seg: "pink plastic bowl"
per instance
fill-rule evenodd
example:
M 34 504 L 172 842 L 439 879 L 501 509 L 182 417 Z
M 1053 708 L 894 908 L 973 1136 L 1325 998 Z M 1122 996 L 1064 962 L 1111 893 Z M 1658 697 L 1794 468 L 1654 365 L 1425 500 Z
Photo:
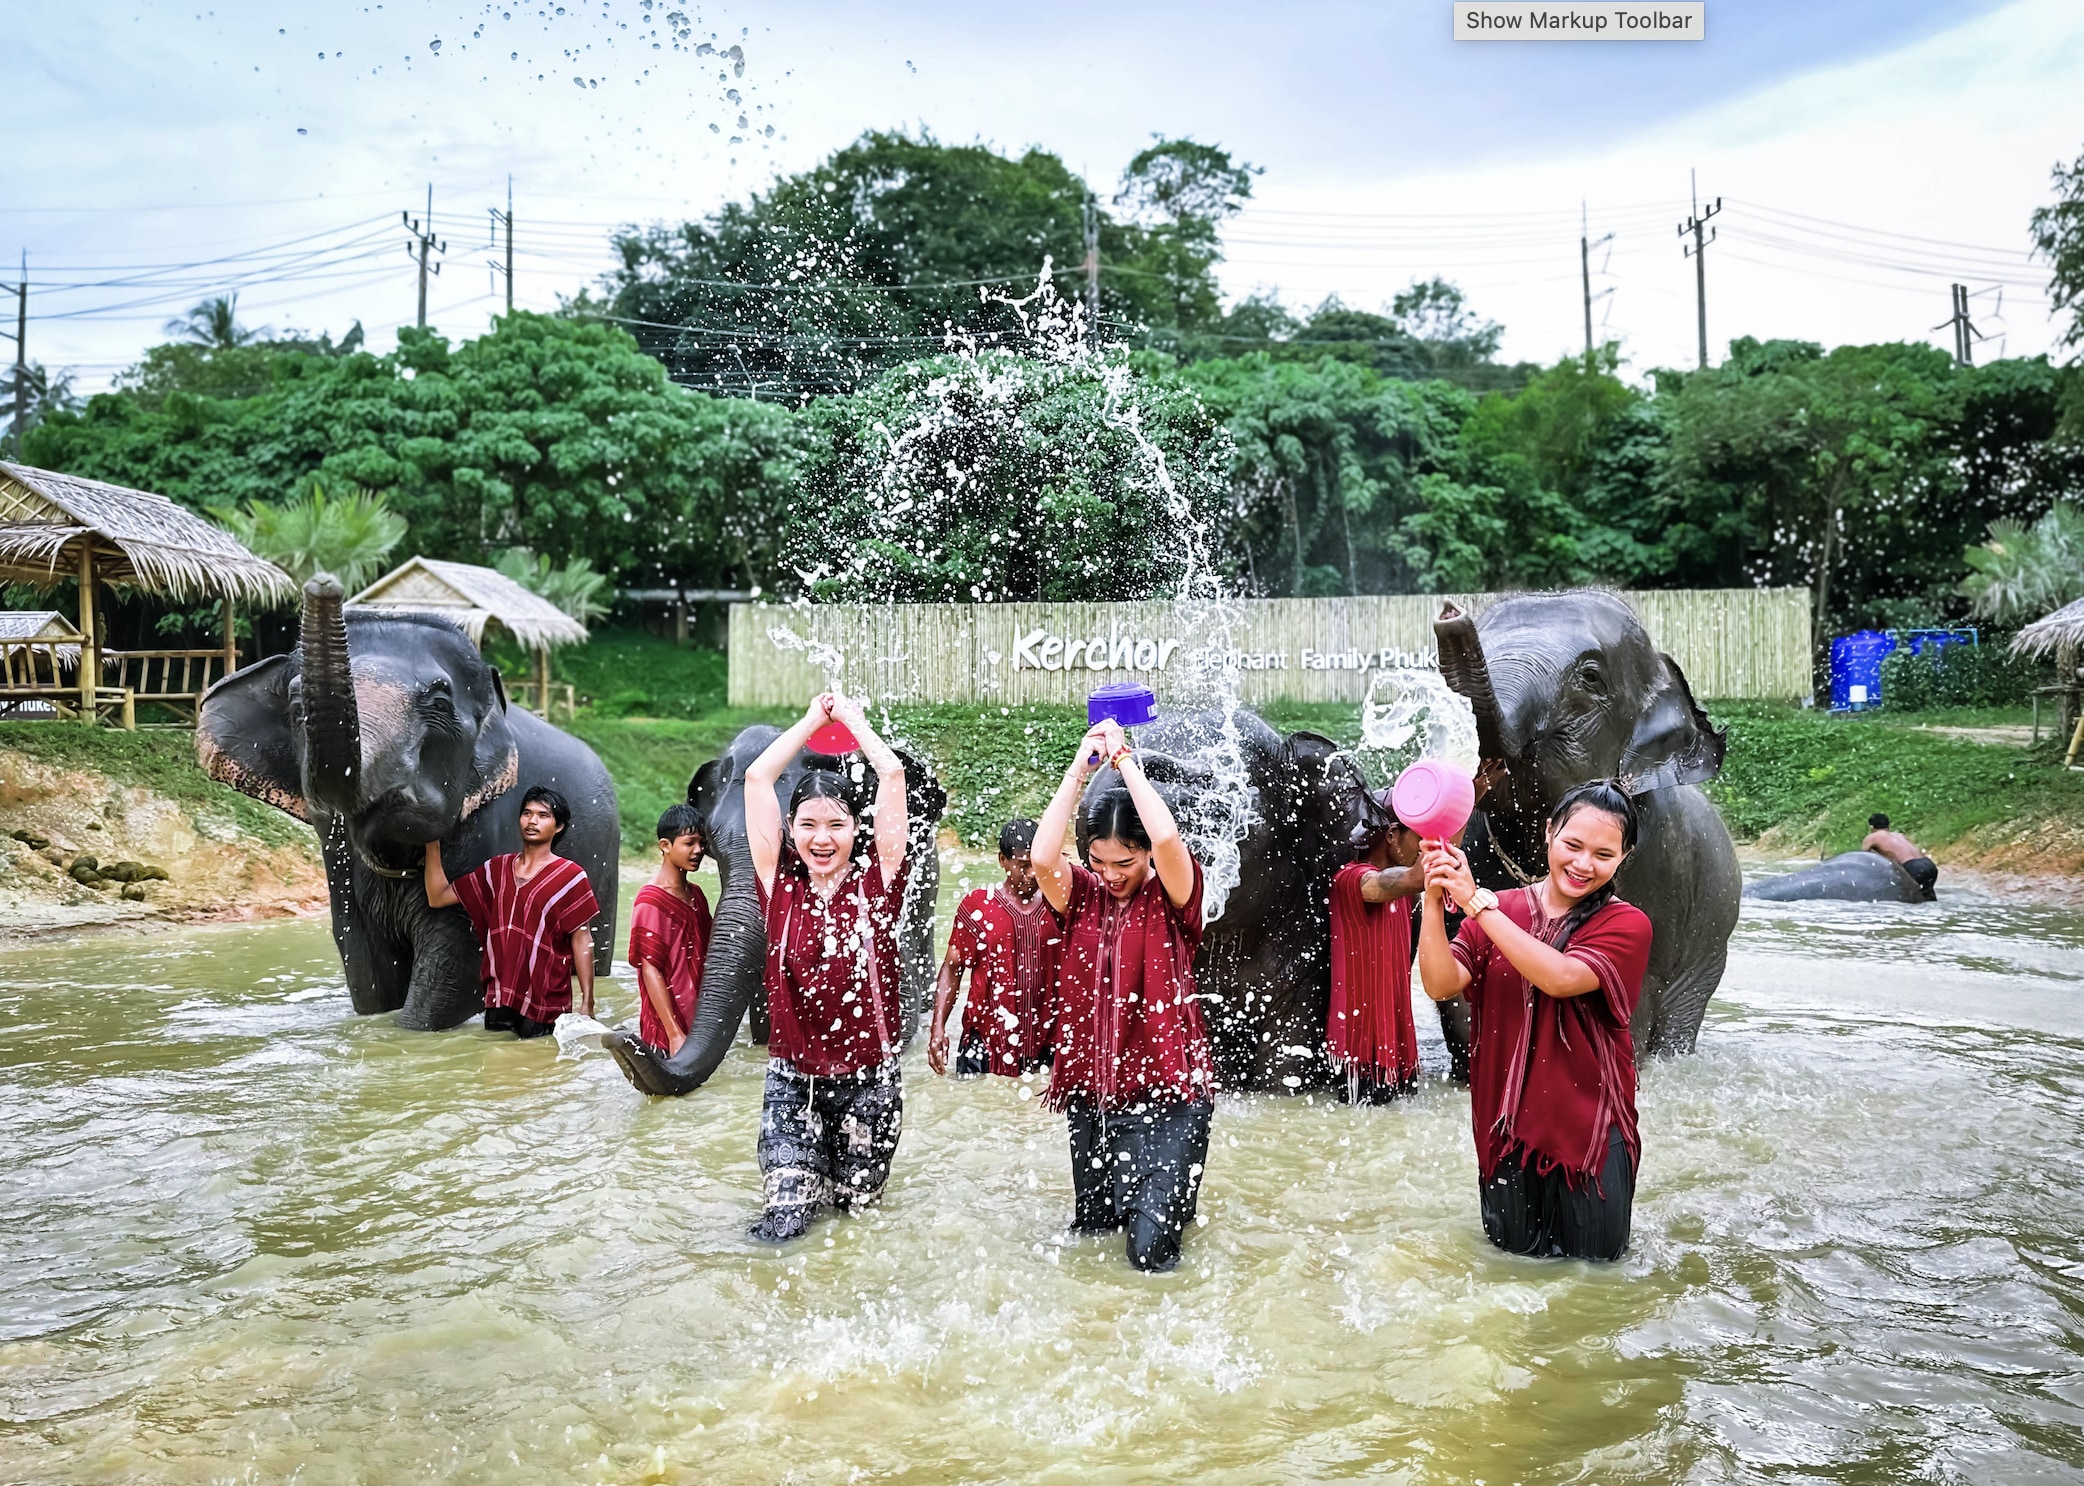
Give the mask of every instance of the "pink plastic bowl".
M 1440 760 L 1420 759 L 1406 768 L 1392 786 L 1391 804 L 1399 820 L 1424 839 L 1448 839 L 1467 824 L 1476 803 L 1473 777 Z
M 815 731 L 807 741 L 806 747 L 809 752 L 843 758 L 859 748 L 858 740 L 844 724 L 833 719 Z

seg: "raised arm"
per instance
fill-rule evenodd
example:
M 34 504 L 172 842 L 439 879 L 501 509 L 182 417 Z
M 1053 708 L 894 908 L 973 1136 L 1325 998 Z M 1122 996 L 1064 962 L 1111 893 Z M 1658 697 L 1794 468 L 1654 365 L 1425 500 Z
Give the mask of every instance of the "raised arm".
M 831 719 L 832 698 L 823 694 L 813 699 L 804 716 L 776 737 L 746 771 L 744 791 L 745 820 L 751 859 L 762 887 L 771 890 L 779 864 L 783 826 L 781 807 L 775 792 L 780 775 L 816 730 Z
M 1599 988 L 1598 976 L 1586 963 L 1552 947 L 1520 927 L 1500 911 L 1492 910 L 1481 916 L 1480 925 L 1494 947 L 1534 986 L 1553 998 L 1565 999 L 1585 994 Z M 1458 848 L 1448 845 L 1426 852 L 1426 863 L 1429 898 L 1435 882 L 1465 910 L 1477 889 L 1465 855 Z
M 873 730 L 860 703 L 850 698 L 834 698 L 831 715 L 846 725 L 855 737 L 868 764 L 877 777 L 877 790 L 871 814 L 877 858 L 886 881 L 894 878 L 903 865 L 908 850 L 909 824 L 906 781 L 902 762 L 895 753 Z
M 1462 994 L 1472 978 L 1455 957 L 1445 932 L 1445 890 L 1439 883 L 1427 878 L 1424 887 L 1423 913 L 1419 938 L 1418 957 L 1423 988 L 1430 999 L 1439 1002 L 1449 1001 Z
M 1151 844 L 1153 866 L 1174 908 L 1184 908 L 1194 890 L 1194 861 L 1167 803 L 1145 775 L 1118 724 L 1109 721 L 1101 725 L 1111 742 L 1106 757 L 1120 772 Z
M 423 883 L 429 908 L 439 908 L 456 905 L 461 901 L 446 874 L 442 861 L 440 842 L 428 842 L 424 848 L 423 869 Z
M 1031 848 L 1031 858 L 1042 896 L 1059 915 L 1066 911 L 1071 885 L 1070 863 L 1066 857 L 1072 814 L 1093 766 L 1088 760 L 1106 755 L 1105 724 L 1089 730 L 1082 739 L 1051 802 L 1039 820 Z
M 1385 903 L 1420 894 L 1425 890 L 1425 879 L 1422 869 L 1417 867 L 1391 867 L 1370 872 L 1360 880 L 1360 890 L 1363 901 L 1371 903 Z

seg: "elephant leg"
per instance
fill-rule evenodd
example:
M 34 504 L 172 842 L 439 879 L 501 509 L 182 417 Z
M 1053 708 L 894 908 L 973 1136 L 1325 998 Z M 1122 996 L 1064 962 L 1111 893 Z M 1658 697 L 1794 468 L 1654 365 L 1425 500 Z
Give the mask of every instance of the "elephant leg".
M 1705 948 L 1697 958 L 1681 967 L 1671 979 L 1659 988 L 1652 977 L 1646 981 L 1644 995 L 1632 1030 L 1639 1059 L 1648 1055 L 1689 1054 L 1694 1051 L 1707 1006 L 1726 969 L 1727 943 L 1718 941 Z
M 1454 1082 L 1466 1086 L 1470 1080 L 1471 1016 L 1469 1004 L 1465 997 L 1457 996 L 1449 1000 L 1435 1003 L 1442 1035 L 1450 1060 L 1449 1078 Z
M 458 909 L 425 910 L 412 921 L 411 982 L 397 1024 L 407 1030 L 443 1030 L 460 1024 L 483 1009 L 483 995 L 479 977 L 479 948 L 467 917 Z

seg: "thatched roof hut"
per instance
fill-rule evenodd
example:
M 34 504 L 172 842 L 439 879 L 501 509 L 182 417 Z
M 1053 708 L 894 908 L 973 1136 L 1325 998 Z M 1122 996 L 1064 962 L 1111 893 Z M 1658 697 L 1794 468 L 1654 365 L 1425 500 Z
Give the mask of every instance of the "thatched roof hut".
M 248 550 L 229 534 L 161 495 L 0 461 L 0 580 L 49 586 L 78 575 L 86 558 L 95 581 L 183 600 L 210 597 L 245 602 L 284 602 L 295 596 L 296 586 L 280 568 Z
M 549 705 L 549 652 L 555 648 L 584 643 L 590 634 L 584 625 L 505 575 L 488 567 L 416 556 L 353 596 L 349 607 L 435 615 L 459 626 L 482 648 L 488 630 L 497 627 L 535 656 L 535 679 L 527 685 L 533 690 L 535 709 L 547 718 Z
M 2014 653 L 2041 656 L 2067 648 L 2073 651 L 2084 642 L 2084 599 L 2079 599 L 2023 627 L 2014 638 L 2010 647 Z

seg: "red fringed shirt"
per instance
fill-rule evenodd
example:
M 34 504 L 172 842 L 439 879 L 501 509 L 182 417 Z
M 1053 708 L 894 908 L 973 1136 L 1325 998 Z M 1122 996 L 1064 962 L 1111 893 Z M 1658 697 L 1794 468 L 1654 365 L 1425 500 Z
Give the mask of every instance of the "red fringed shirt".
M 1573 1187 L 1596 1178 L 1605 1161 L 1609 1129 L 1618 1122 L 1633 1166 L 1640 1163 L 1635 1061 L 1630 1023 L 1647 967 L 1652 938 L 1651 921 L 1633 905 L 1613 898 L 1576 930 L 1564 953 L 1595 972 L 1598 988 L 1577 997 L 1555 998 L 1533 987 L 1494 945 L 1474 917 L 1465 920 L 1450 948 L 1470 977 L 1472 1114 L 1480 1175 L 1488 1180 L 1503 1156 L 1521 1152 L 1538 1176 L 1560 1168 Z M 1499 912 L 1546 943 L 1553 943 L 1562 921 L 1545 917 L 1535 888 L 1523 888 L 1499 895 Z
M 1032 1065 L 1051 1046 L 1053 1029 L 1049 1021 L 1063 940 L 1060 922 L 1039 893 L 1026 905 L 1019 904 L 1003 887 L 994 890 L 978 889 L 966 895 L 958 907 L 950 936 L 950 950 L 959 964 L 972 970 L 961 1025 L 963 1040 L 975 1037 L 983 1042 L 989 1071 L 1013 1077 Z
M 698 1001 L 702 969 L 713 926 L 712 914 L 701 886 L 690 881 L 690 896 L 685 902 L 668 890 L 647 882 L 633 901 L 628 959 L 633 968 L 650 963 L 664 979 L 683 1031 L 690 1030 Z M 643 990 L 639 968 L 639 1039 L 661 1052 L 667 1049 L 666 1029 Z
M 1095 874 L 1075 863 L 1070 866 L 1070 889 L 1064 916 L 1065 943 L 1058 978 L 1055 1056 L 1047 1104 L 1059 1109 L 1075 1098 L 1114 1112 L 1143 1101 L 1184 1102 L 1209 1098 L 1213 1089 L 1212 1062 L 1191 964 L 1202 937 L 1203 872 L 1196 860 L 1193 889 L 1184 908 L 1173 908 L 1155 869 L 1128 903 L 1118 902 Z
M 1415 896 L 1386 903 L 1369 903 L 1362 898 L 1362 881 L 1374 868 L 1361 861 L 1342 867 L 1333 880 L 1330 895 L 1332 986 L 1327 1041 L 1334 1066 L 1390 1085 L 1408 1085 L 1418 1077 L 1419 1058 L 1411 998 L 1412 925 Z
M 898 1052 L 901 1042 L 902 985 L 898 930 L 908 878 L 909 860 L 888 880 L 878 860 L 849 872 L 829 900 L 815 893 L 801 859 L 785 846 L 772 889 L 759 888 L 767 935 L 764 983 L 769 1002 L 771 1055 L 816 1078 L 850 1074 L 876 1067 Z
M 550 1022 L 571 1009 L 574 968 L 571 935 L 598 915 L 599 906 L 583 867 L 569 859 L 554 857 L 525 884 L 517 879 L 518 852 L 496 856 L 452 884 L 481 944 L 481 975 L 485 1006 L 511 1008 L 531 1021 Z

